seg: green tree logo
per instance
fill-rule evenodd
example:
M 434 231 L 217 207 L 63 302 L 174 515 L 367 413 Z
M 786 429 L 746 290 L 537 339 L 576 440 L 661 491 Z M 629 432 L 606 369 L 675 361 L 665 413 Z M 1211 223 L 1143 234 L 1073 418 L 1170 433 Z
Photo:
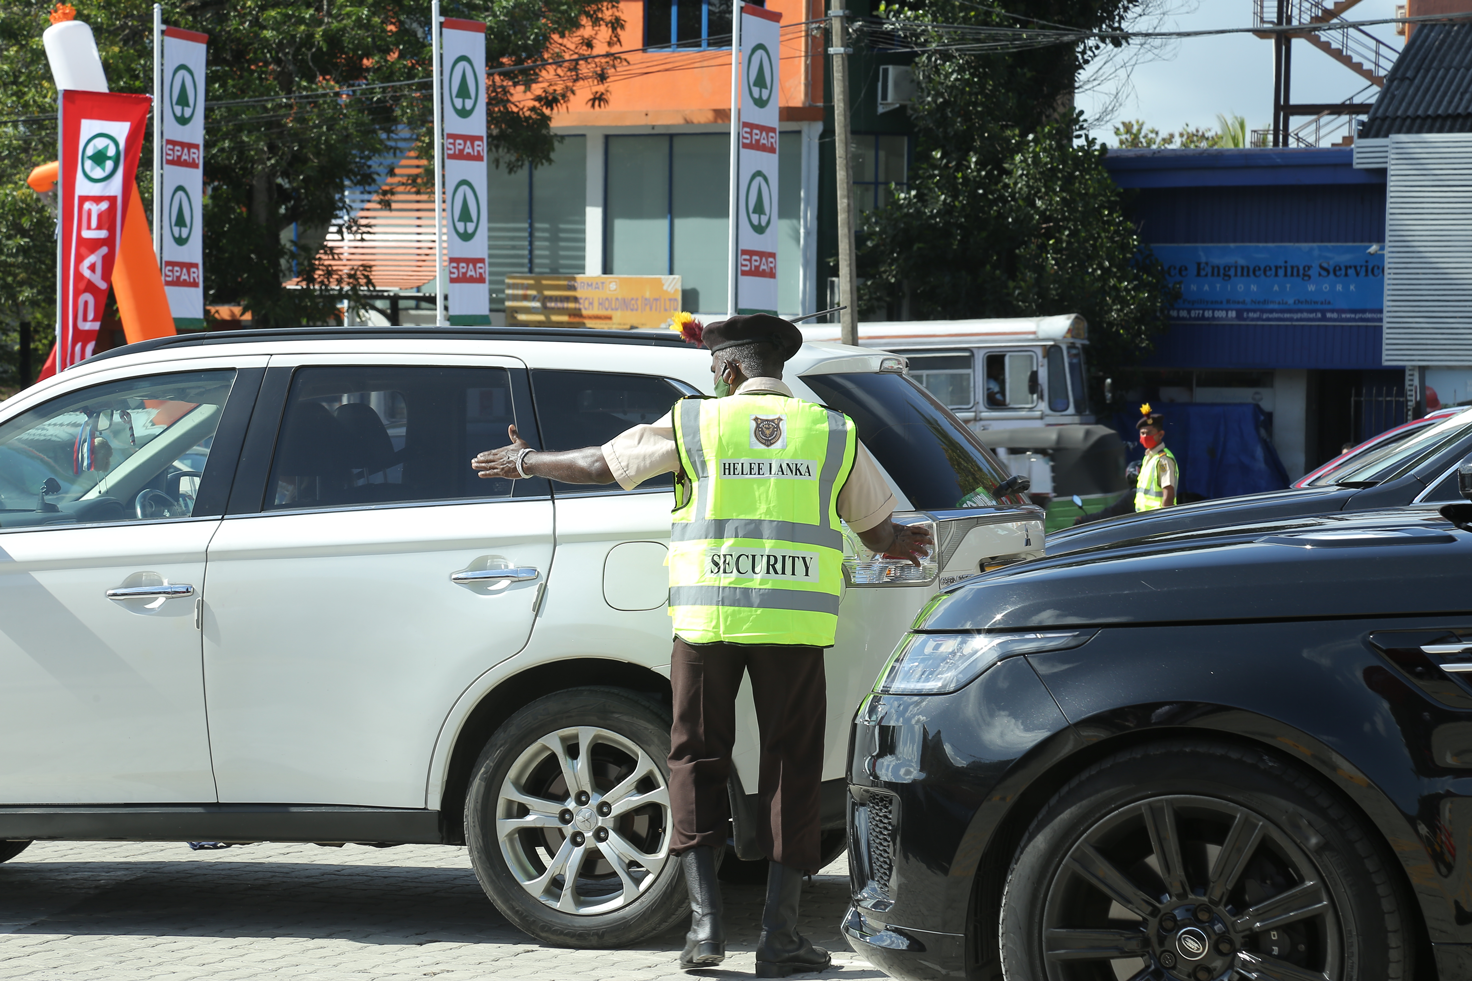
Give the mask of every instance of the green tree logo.
M 481 204 L 477 193 L 470 181 L 462 180 L 454 188 L 451 195 L 450 220 L 456 235 L 462 242 L 470 242 L 474 240 L 481 226 Z
M 773 93 L 773 81 L 775 77 L 771 54 L 765 45 L 759 43 L 752 48 L 747 60 L 746 69 L 746 85 L 748 97 L 757 108 L 766 108 L 770 101 Z
M 469 118 L 479 105 L 481 91 L 484 85 L 483 81 L 477 80 L 473 63 L 469 57 L 463 55 L 456 58 L 451 67 L 449 75 L 450 89 L 450 105 L 457 116 L 461 118 Z
M 182 64 L 176 67 L 171 77 L 169 89 L 170 111 L 173 119 L 179 126 L 186 126 L 192 121 L 198 108 L 199 96 L 198 84 L 192 71 L 188 66 Z
M 121 163 L 122 155 L 119 143 L 113 136 L 105 133 L 98 133 L 90 137 L 83 146 L 81 152 L 81 171 L 84 178 L 93 183 L 104 183 L 115 175 Z
M 745 213 L 750 228 L 757 235 L 765 234 L 771 223 L 772 192 L 770 182 L 764 172 L 759 170 L 754 172 L 748 182 L 745 193 Z
M 176 186 L 170 196 L 167 215 L 167 225 L 171 239 L 178 246 L 182 247 L 188 244 L 192 237 L 195 223 L 195 213 L 191 198 L 184 187 Z

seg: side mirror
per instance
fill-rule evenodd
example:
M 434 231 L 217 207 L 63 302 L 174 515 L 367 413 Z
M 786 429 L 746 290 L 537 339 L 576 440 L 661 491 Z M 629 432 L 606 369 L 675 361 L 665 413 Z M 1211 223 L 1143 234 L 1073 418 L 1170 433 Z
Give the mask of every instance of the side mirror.
M 1084 503 L 1082 499 L 1079 495 L 1075 494 L 1071 498 L 1073 504 L 1082 511 L 1084 508 Z
M 999 498 L 1016 494 L 1025 493 L 1030 489 L 1030 478 L 1022 475 L 1013 475 L 1001 483 L 994 489 L 993 496 Z
M 1029 395 L 1036 396 L 1039 392 L 1039 376 L 1037 370 L 1032 370 L 1028 375 L 1027 389 Z
M 1465 500 L 1472 501 L 1472 463 L 1464 463 L 1457 470 L 1457 483 L 1459 495 Z

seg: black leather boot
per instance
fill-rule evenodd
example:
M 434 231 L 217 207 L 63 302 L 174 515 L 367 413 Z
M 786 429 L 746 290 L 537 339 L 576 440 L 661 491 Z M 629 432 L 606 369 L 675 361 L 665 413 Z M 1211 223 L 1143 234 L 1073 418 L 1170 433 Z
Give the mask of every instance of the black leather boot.
M 763 978 L 778 978 L 797 973 L 821 971 L 831 965 L 831 956 L 827 950 L 813 945 L 799 934 L 797 930 L 801 888 L 804 875 L 802 871 L 770 862 L 766 902 L 762 917 L 762 930 L 756 950 L 756 975 Z
M 722 903 L 716 868 L 715 853 L 710 846 L 699 846 L 683 853 L 680 858 L 687 885 L 692 913 L 692 921 L 679 962 L 682 970 L 689 971 L 712 968 L 720 964 L 725 958 L 725 937 L 722 919 Z

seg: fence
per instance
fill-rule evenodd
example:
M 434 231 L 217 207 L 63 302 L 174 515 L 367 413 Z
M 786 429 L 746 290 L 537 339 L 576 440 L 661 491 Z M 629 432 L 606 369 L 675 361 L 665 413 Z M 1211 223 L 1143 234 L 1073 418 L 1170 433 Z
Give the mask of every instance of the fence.
M 1405 392 L 1400 386 L 1364 386 L 1352 389 L 1350 401 L 1350 429 L 1356 443 L 1369 439 L 1407 421 L 1407 409 Z

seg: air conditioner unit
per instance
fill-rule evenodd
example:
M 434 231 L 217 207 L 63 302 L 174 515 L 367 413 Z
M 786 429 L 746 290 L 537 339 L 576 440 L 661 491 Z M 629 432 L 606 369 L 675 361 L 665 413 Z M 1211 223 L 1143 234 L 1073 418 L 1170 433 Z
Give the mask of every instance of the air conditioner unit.
M 907 65 L 884 65 L 879 67 L 878 90 L 878 112 L 883 113 L 913 102 L 915 87 L 912 67 Z

